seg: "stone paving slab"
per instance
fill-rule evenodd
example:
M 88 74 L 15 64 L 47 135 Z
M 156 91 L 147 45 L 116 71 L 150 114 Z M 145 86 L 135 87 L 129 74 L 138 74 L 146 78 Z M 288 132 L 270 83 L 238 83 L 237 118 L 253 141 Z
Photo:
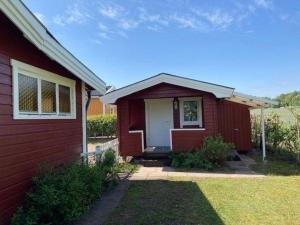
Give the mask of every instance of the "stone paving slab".
M 134 174 L 132 175 L 131 180 L 147 180 L 152 179 L 150 180 L 161 179 L 167 179 L 171 177 L 179 177 L 200 178 L 210 178 L 208 177 L 215 178 L 258 178 L 265 177 L 265 175 L 257 174 L 253 171 L 249 169 L 243 167 L 240 171 L 233 173 L 218 173 L 196 172 L 179 172 L 170 167 L 140 167 L 138 171 Z

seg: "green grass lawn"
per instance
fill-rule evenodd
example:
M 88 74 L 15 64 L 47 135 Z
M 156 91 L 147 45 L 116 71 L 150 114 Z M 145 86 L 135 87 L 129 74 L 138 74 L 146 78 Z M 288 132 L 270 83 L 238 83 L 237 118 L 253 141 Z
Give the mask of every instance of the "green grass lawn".
M 265 115 L 267 116 L 273 113 L 277 113 L 280 117 L 281 120 L 286 123 L 291 125 L 295 123 L 295 119 L 289 111 L 285 108 L 267 108 L 269 109 L 265 109 Z M 261 111 L 260 109 L 253 109 L 252 111 L 251 109 L 251 114 L 254 115 L 260 115 Z M 300 112 L 300 106 L 297 110 Z
M 252 165 L 251 167 L 255 172 L 271 176 L 278 176 L 276 175 L 283 176 L 294 176 L 299 175 L 300 177 L 300 164 L 298 164 L 294 161 L 282 160 L 270 153 L 267 154 L 267 160 L 266 162 L 262 162 L 261 157 L 261 153 L 259 152 L 252 152 L 251 157 L 256 160 L 256 164 Z
M 209 178 L 197 181 L 181 180 L 176 179 L 165 181 L 133 181 L 128 191 L 125 195 L 120 204 L 112 213 L 106 224 L 125 224 L 132 225 L 143 224 L 147 225 L 166 224 L 210 224 L 220 225 L 223 224 L 240 224 L 247 225 L 266 224 L 270 225 L 275 224 L 281 225 L 288 224 L 300 224 L 300 177 L 283 177 L 271 177 L 251 179 Z

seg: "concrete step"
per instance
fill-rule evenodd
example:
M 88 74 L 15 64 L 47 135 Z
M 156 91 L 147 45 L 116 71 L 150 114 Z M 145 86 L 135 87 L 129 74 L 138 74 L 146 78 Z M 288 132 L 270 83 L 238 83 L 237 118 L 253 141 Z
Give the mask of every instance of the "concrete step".
M 134 161 L 144 166 L 145 167 L 157 167 L 170 166 L 171 160 L 168 158 L 153 159 L 145 158 L 139 158 L 141 159 L 137 159 Z

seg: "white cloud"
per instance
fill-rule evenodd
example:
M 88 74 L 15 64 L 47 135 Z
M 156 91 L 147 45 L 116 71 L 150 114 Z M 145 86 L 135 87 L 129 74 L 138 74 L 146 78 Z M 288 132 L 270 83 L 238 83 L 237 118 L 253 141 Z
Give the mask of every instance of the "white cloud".
M 43 13 L 35 12 L 34 14 L 38 19 L 40 22 L 44 23 L 45 21 L 45 15 L 41 14 Z
M 109 28 L 105 25 L 103 23 L 99 22 L 98 24 L 98 28 L 102 31 L 108 32 L 109 30 Z
M 266 9 L 271 9 L 273 8 L 273 4 L 272 0 L 254 0 L 255 5 L 258 7 Z
M 147 23 L 145 22 L 152 23 L 156 23 L 163 26 L 167 26 L 169 25 L 169 21 L 166 19 L 162 18 L 162 16 L 158 14 L 149 14 L 145 8 L 139 8 L 140 13 L 139 15 L 139 19 L 144 22 Z
M 109 35 L 108 34 L 104 32 L 101 32 L 97 35 L 100 35 L 98 36 L 104 39 L 111 39 Z
M 89 13 L 83 8 L 83 6 L 76 4 L 69 6 L 65 12 L 64 15 L 57 15 L 53 18 L 53 22 L 57 24 L 58 25 L 63 26 L 67 24 L 82 24 L 88 21 L 91 17 Z
M 139 25 L 139 22 L 132 19 L 121 19 L 119 22 L 119 27 L 120 27 L 125 30 L 127 30 L 135 28 Z
M 170 18 L 180 25 L 180 27 L 185 28 L 197 29 L 198 27 L 198 21 L 194 18 L 189 16 L 185 16 L 174 14 L 176 15 L 171 16 Z
M 63 17 L 61 15 L 57 15 L 53 18 L 53 22 L 58 25 L 61 26 L 67 25 L 66 24 Z
M 225 29 L 230 26 L 231 26 L 234 21 L 234 16 L 226 12 L 219 9 L 217 9 L 215 10 L 206 12 L 202 12 L 198 10 L 194 10 L 194 11 L 197 15 L 201 17 L 205 20 L 211 25 L 215 28 L 224 29 Z
M 104 5 L 100 6 L 100 9 L 99 10 L 102 15 L 103 16 L 113 19 L 119 17 L 124 10 L 124 8 L 119 5 L 113 4 L 109 4 L 111 5 Z

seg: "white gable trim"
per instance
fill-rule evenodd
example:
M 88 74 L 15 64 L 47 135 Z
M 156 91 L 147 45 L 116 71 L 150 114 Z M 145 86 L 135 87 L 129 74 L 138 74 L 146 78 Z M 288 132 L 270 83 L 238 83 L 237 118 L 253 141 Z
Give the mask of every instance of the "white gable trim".
M 60 64 L 89 85 L 99 91 L 100 93 L 105 94 L 106 90 L 106 86 L 104 82 L 84 65 L 68 51 L 53 38 L 47 31 L 47 30 L 29 10 L 18 0 L 12 0 L 6 1 L 0 1 L 0 10 L 21 30 L 26 38 L 33 43 L 36 47 L 42 51 L 52 59 Z
M 204 82 L 190 79 L 182 77 L 166 74 L 160 74 L 155 76 L 128 86 L 116 90 L 106 94 L 105 96 L 101 97 L 103 102 L 107 104 L 110 103 L 112 104 L 116 102 L 116 100 L 120 98 L 142 90 L 156 85 L 162 83 L 166 83 L 176 85 L 193 89 L 207 92 L 212 93 L 218 98 L 227 98 L 232 96 L 234 89 L 232 88 L 221 86 L 214 84 Z

